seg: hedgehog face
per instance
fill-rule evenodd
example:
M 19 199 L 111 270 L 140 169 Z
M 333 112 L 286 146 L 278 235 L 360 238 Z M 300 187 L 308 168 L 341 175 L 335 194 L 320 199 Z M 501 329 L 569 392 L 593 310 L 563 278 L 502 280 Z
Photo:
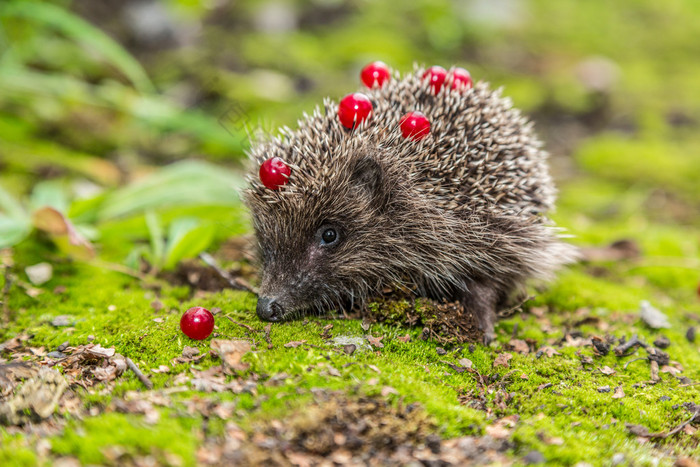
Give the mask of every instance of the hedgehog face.
M 357 156 L 347 161 L 347 168 L 316 184 L 313 190 L 307 190 L 303 193 L 281 192 L 274 202 L 256 202 L 256 193 L 249 194 L 249 203 L 252 211 L 262 266 L 262 276 L 257 311 L 260 318 L 269 321 L 279 321 L 309 311 L 327 310 L 364 298 L 372 282 L 377 283 L 376 272 L 385 265 L 375 264 L 385 253 L 378 254 L 383 244 L 373 234 L 384 221 L 381 213 L 389 198 L 383 183 L 383 170 L 373 157 Z

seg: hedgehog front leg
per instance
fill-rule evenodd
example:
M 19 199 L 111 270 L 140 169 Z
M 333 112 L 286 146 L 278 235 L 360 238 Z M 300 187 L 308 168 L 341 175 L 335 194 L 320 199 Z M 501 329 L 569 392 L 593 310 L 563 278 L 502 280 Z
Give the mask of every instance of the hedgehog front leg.
M 496 309 L 498 301 L 498 293 L 496 289 L 493 285 L 482 282 L 469 282 L 467 290 L 462 291 L 460 299 L 466 311 L 470 311 L 474 314 L 477 324 L 484 335 L 483 340 L 487 346 L 495 337 L 494 328 L 496 320 Z

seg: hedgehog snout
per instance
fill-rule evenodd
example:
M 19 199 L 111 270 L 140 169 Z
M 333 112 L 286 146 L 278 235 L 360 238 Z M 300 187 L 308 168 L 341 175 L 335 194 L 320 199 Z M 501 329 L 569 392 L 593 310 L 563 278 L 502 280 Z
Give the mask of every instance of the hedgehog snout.
M 285 311 L 283 307 L 278 301 L 273 298 L 263 296 L 259 296 L 256 309 L 256 312 L 260 319 L 264 321 L 277 322 L 282 320 L 285 314 Z

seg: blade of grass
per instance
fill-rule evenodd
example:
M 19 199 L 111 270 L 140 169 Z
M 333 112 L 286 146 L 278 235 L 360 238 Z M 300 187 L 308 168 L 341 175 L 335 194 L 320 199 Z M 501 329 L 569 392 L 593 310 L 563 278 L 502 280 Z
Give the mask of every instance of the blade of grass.
M 244 183 L 243 177 L 233 172 L 212 164 L 198 161 L 184 161 L 166 167 L 137 182 L 116 191 L 106 197 L 98 215 L 99 219 L 104 220 L 136 214 L 148 209 L 197 204 L 237 206 L 240 202 L 239 191 Z
M 50 26 L 61 32 L 67 36 L 95 50 L 103 56 L 129 79 L 140 92 L 150 94 L 155 92 L 155 88 L 142 67 L 135 58 L 128 53 L 123 47 L 100 30 L 78 16 L 57 6 L 48 3 L 30 2 L 2 2 L 6 4 L 0 6 L 0 19 L 20 18 Z

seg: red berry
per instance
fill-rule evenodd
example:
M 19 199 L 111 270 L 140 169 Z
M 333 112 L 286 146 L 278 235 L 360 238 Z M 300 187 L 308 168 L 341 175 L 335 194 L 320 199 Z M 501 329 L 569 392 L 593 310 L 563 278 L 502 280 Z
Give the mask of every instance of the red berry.
M 180 327 L 184 334 L 185 334 L 192 339 L 198 340 L 202 340 L 208 337 L 211 333 L 214 327 L 214 317 L 210 311 L 202 307 L 193 307 L 186 311 L 181 318 Z
M 400 121 L 400 127 L 404 138 L 409 138 L 415 141 L 421 140 L 429 134 L 430 130 L 430 122 L 424 114 L 418 111 L 407 113 Z
M 361 81 L 369 88 L 380 87 L 390 79 L 390 69 L 383 61 L 375 61 L 364 67 L 361 72 Z
M 433 89 L 434 94 L 437 95 L 441 89 L 443 85 L 447 75 L 447 71 L 443 67 L 439 66 L 432 66 L 423 73 L 423 78 L 429 78 L 429 82 Z
M 361 93 L 353 93 L 344 97 L 340 102 L 338 110 L 338 114 L 341 124 L 347 128 L 352 128 L 356 125 L 358 125 L 368 118 L 372 111 L 372 104 L 368 97 Z
M 466 69 L 457 67 L 452 72 L 452 89 L 460 89 L 464 88 L 469 89 L 473 87 L 473 81 L 470 74 Z
M 277 190 L 288 182 L 291 171 L 290 167 L 281 159 L 277 157 L 273 157 L 263 162 L 260 168 L 259 174 L 261 181 L 268 189 Z

